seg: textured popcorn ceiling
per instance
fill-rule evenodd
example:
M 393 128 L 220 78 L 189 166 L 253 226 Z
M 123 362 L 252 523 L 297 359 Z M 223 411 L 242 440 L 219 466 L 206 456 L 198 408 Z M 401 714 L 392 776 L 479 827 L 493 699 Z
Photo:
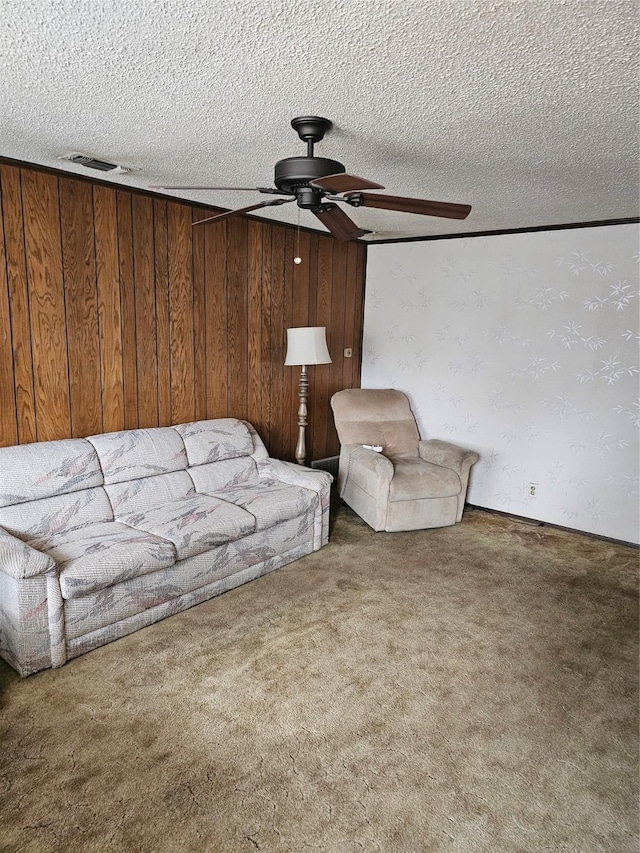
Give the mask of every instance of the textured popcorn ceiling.
M 336 125 L 315 153 L 341 161 L 349 172 L 383 183 L 387 193 L 473 204 L 472 214 L 464 222 L 374 210 L 344 208 L 363 227 L 379 232 L 378 237 L 432 235 L 638 216 L 638 5 L 632 0 L 226 0 L 3 0 L 0 22 L 0 155 L 98 177 L 102 174 L 57 159 L 60 155 L 80 151 L 139 170 L 110 180 L 120 185 L 186 184 L 272 186 L 274 161 L 306 152 L 289 122 L 296 115 L 317 114 L 330 118 Z M 257 193 L 167 193 L 225 208 L 245 206 L 268 198 Z M 260 212 L 267 218 L 296 223 L 297 207 L 293 204 Z M 314 216 L 302 210 L 300 224 L 324 230 Z

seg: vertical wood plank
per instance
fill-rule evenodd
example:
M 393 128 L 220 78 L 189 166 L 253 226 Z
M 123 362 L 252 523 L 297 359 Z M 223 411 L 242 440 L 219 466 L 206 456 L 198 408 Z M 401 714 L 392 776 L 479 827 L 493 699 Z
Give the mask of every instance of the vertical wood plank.
M 116 205 L 116 191 L 99 185 L 93 186 L 94 229 L 98 310 L 103 429 L 107 432 L 124 430 L 124 396 L 120 285 L 118 247 L 118 229 Z
M 295 374 L 295 370 L 287 367 L 281 367 L 283 379 L 282 398 L 282 415 L 280 429 L 282 435 L 281 456 L 285 459 L 295 459 L 295 448 L 297 441 L 297 420 L 292 417 L 286 417 L 298 409 L 299 401 L 299 393 L 298 378 Z M 290 228 L 285 228 L 284 235 L 283 307 L 283 322 L 282 339 L 283 343 L 282 358 L 282 366 L 286 357 L 286 329 L 294 326 L 294 275 L 299 265 L 294 264 L 293 260 L 298 249 L 296 231 Z
M 261 436 L 263 430 L 262 413 L 262 384 L 261 369 L 262 347 L 262 300 L 263 224 L 251 220 L 248 227 L 248 297 L 247 320 L 248 354 L 248 400 L 247 417 Z
M 171 360 L 171 415 L 173 423 L 190 422 L 195 418 L 194 372 L 193 284 L 191 227 L 191 212 L 189 206 L 168 202 L 169 270 L 170 344 Z
M 272 421 L 274 405 L 272 379 L 271 344 L 272 340 L 271 325 L 272 281 L 272 227 L 263 223 L 262 228 L 262 263 L 261 286 L 262 319 L 261 330 L 261 380 L 263 392 L 262 397 L 262 430 L 261 437 L 267 448 L 271 452 Z
M 136 326 L 132 209 L 132 194 L 118 189 L 116 197 L 117 209 L 121 307 L 124 395 L 124 420 L 125 430 L 139 427 L 137 367 Z
M 356 285 L 354 313 L 354 346 L 351 381 L 351 387 L 360 387 L 362 356 L 362 346 L 364 322 L 365 267 L 366 263 L 366 246 L 359 245 L 358 249 L 356 271 Z
M 280 226 L 272 226 L 271 291 L 271 344 L 270 348 L 271 374 L 272 413 L 270 432 L 271 454 L 278 458 L 285 456 L 284 439 L 284 426 L 287 415 L 282 406 L 284 372 L 292 369 L 284 366 L 286 343 L 286 334 L 284 296 L 284 269 L 285 229 Z
M 343 352 L 345 347 L 344 328 L 348 244 L 335 241 L 333 248 L 333 256 L 330 323 L 327 332 L 328 345 L 332 360 L 329 370 L 329 382 L 327 404 L 327 416 L 325 441 L 328 455 L 335 455 L 339 449 L 339 443 L 330 404 L 331 396 L 343 387 L 343 366 L 345 361 Z
M 3 222 L 7 281 L 12 328 L 13 362 L 15 382 L 15 398 L 18 440 L 21 444 L 37 441 L 35 398 L 28 289 L 25 251 L 20 169 L 0 164 L 0 178 L 2 182 L 2 206 L 1 210 Z
M 22 189 L 28 285 L 29 289 L 37 435 L 38 440 L 51 440 L 71 436 L 69 382 L 62 260 L 61 254 L 58 181 L 55 176 L 25 169 L 23 174 Z
M 311 251 L 311 235 L 306 232 L 300 234 L 300 243 L 299 248 L 302 261 L 301 265 L 293 265 L 293 310 L 292 321 L 293 327 L 303 327 L 309 325 L 309 304 L 311 281 L 311 268 L 312 264 Z
M 194 360 L 194 381 L 195 415 L 197 421 L 206 418 L 207 404 L 206 393 L 207 389 L 206 376 L 206 319 L 205 306 L 206 302 L 205 291 L 205 237 L 206 225 L 192 227 L 193 289 Z M 202 209 L 192 207 L 191 214 L 193 223 L 203 218 Z
M 229 412 L 231 416 L 246 419 L 248 403 L 247 386 L 248 379 L 247 360 L 247 244 L 248 223 L 246 219 L 238 217 L 227 221 L 229 254 L 227 260 L 228 282 L 228 400 Z
M 169 313 L 168 241 L 167 226 L 167 202 L 154 198 L 154 265 L 155 275 L 157 354 L 158 421 L 159 426 L 171 425 L 170 362 Z
M 132 201 L 135 310 L 136 324 L 136 366 L 138 397 L 138 426 L 143 427 L 158 426 L 157 356 L 156 302 L 154 266 L 155 259 L 154 246 L 153 203 L 149 197 L 133 194 Z
M 353 352 L 352 357 L 344 359 L 343 374 L 343 388 L 353 388 L 353 365 L 355 361 L 357 348 L 356 343 L 357 326 L 356 317 L 356 293 L 359 285 L 357 280 L 358 246 L 355 242 L 349 242 L 347 252 L 347 265 L 344 292 L 345 309 L 344 316 L 344 346 L 351 348 Z
M 227 223 L 224 221 L 208 227 L 204 226 L 205 246 L 205 283 L 206 345 L 207 359 L 206 372 L 207 418 L 225 417 L 228 413 L 227 332 Z
M 313 325 L 326 327 L 329 334 L 331 326 L 331 314 L 333 275 L 333 251 L 336 244 L 333 238 L 321 236 L 319 240 L 317 260 L 318 276 L 315 305 L 315 321 Z M 309 459 L 321 458 L 326 449 L 327 424 L 329 416 L 329 387 L 330 365 L 317 365 L 312 368 L 314 375 L 313 420 L 312 438 Z
M 59 178 L 59 189 L 61 238 L 66 319 L 71 420 L 71 436 L 79 437 L 103 432 L 101 381 L 96 284 L 95 251 L 93 220 L 93 200 L 91 184 L 66 178 Z
M 17 410 L 15 384 L 10 306 L 3 222 L 0 221 L 0 446 L 6 446 L 16 444 L 18 440 Z M 2 177 L 0 173 L 0 202 L 2 197 Z
M 296 234 L 296 248 L 302 260 L 301 264 L 293 265 L 292 276 L 292 311 L 291 326 L 295 328 L 312 325 L 309 321 L 309 303 L 311 290 L 315 288 L 315 278 L 312 286 L 312 268 L 315 263 L 315 256 L 317 249 L 317 239 L 313 243 L 313 258 L 312 254 L 312 238 L 308 232 L 300 232 L 299 239 Z M 287 368 L 291 390 L 291 405 L 288 421 L 288 430 L 286 419 L 283 427 L 284 433 L 288 436 L 286 458 L 293 462 L 295 458 L 295 451 L 298 430 L 296 414 L 299 402 L 298 394 L 299 368 Z

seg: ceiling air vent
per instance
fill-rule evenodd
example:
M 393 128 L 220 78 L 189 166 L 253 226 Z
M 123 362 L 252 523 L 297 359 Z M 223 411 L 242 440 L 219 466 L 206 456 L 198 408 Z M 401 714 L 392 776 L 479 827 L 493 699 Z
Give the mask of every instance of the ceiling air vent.
M 97 159 L 91 156 L 78 153 L 74 153 L 69 155 L 63 155 L 58 159 L 65 160 L 92 169 L 104 172 L 110 172 L 113 174 L 125 174 L 131 172 L 130 168 L 113 163 Z

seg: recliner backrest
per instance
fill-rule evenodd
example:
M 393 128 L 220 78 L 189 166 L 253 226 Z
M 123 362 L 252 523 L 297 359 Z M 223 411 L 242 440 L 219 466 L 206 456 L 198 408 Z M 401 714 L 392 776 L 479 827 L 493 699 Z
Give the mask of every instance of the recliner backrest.
M 393 389 L 345 389 L 334 394 L 331 401 L 337 433 L 341 444 L 359 444 L 382 445 L 385 455 L 418 455 L 419 432 L 408 399 L 404 393 Z

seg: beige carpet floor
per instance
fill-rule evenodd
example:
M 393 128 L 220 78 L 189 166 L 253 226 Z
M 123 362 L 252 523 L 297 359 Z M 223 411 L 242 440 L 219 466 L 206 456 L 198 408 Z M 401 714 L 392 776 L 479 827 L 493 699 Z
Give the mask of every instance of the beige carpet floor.
M 98 851 L 251 853 L 255 851 L 350 853 L 435 853 L 638 852 L 638 552 L 632 548 L 472 510 L 453 528 L 397 534 L 374 533 L 344 506 L 336 513 L 330 546 L 281 570 L 50 671 L 22 680 L 1 663 L 0 850 L 5 851 Z

